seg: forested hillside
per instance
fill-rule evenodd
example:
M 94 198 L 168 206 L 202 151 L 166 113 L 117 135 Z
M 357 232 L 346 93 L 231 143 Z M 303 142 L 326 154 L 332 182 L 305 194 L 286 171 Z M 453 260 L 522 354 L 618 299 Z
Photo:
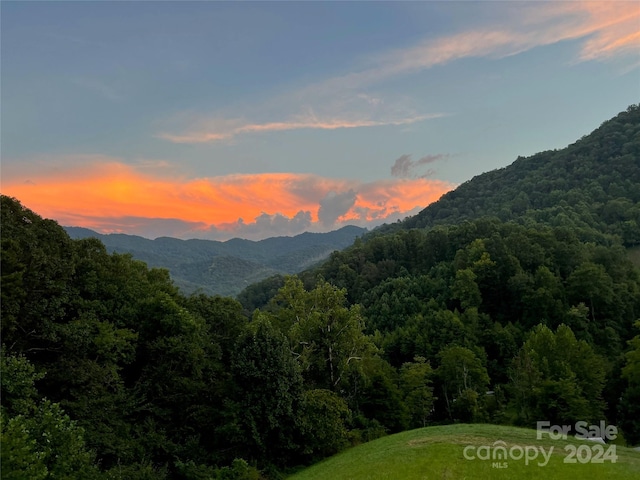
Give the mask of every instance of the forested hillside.
M 110 254 L 97 239 L 72 240 L 54 221 L 42 219 L 13 199 L 2 196 L 2 478 L 49 478 L 188 479 L 275 478 L 292 467 L 308 464 L 353 445 L 391 433 L 434 424 L 484 422 L 532 427 L 542 419 L 554 424 L 603 421 L 617 425 L 628 444 L 640 444 L 640 271 L 630 262 L 626 246 L 638 245 L 640 170 L 640 110 L 636 105 L 567 149 L 518 160 L 513 166 L 488 176 L 505 175 L 497 184 L 479 177 L 462 187 L 463 194 L 444 197 L 442 205 L 457 202 L 458 213 L 417 224 L 443 207 L 433 205 L 413 219 L 367 235 L 320 266 L 297 277 L 279 277 L 251 287 L 239 297 L 244 304 L 228 298 L 180 294 L 165 270 L 152 269 L 128 255 Z M 517 213 L 512 205 L 521 190 L 530 198 Z M 571 163 L 571 174 L 560 187 L 553 171 L 567 171 Z M 465 204 L 481 206 L 474 214 L 463 212 Z
M 415 216 L 406 219 L 399 227 L 404 229 L 430 227 L 444 224 L 451 225 L 485 216 L 494 216 L 503 221 L 515 220 L 522 223 L 530 220 L 579 228 L 587 226 L 603 232 L 618 235 L 626 246 L 640 245 L 640 171 L 638 164 L 640 157 L 640 110 L 637 105 L 605 122 L 595 131 L 563 149 L 539 153 L 527 158 L 521 157 L 507 167 L 479 175 L 450 192 Z
M 639 403 L 640 370 L 625 365 L 632 338 L 639 333 L 635 323 L 640 317 L 640 296 L 638 270 L 628 259 L 640 243 L 640 107 L 633 106 L 566 149 L 521 158 L 509 167 L 474 178 L 410 219 L 375 230 L 344 251 L 334 253 L 324 265 L 299 275 L 307 289 L 314 288 L 319 278 L 345 290 L 349 303 L 359 305 L 366 320 L 365 332 L 373 337 L 384 358 L 396 369 L 418 357 L 433 367 L 443 368 L 447 346 L 466 349 L 456 351 L 466 369 L 470 362 L 479 367 L 475 393 L 455 382 L 447 387 L 448 379 L 435 377 L 435 402 L 431 420 L 478 419 L 526 425 L 535 419 L 561 414 L 564 419 L 595 415 L 625 425 L 631 442 L 640 441 L 638 425 L 632 426 Z M 275 277 L 245 289 L 238 297 L 248 312 L 256 308 L 278 310 L 270 299 L 286 279 Z M 553 345 L 553 336 L 567 336 L 555 350 L 568 356 L 552 359 L 552 350 L 532 356 L 531 342 Z M 457 397 L 466 390 L 466 413 L 453 411 L 465 405 Z M 579 367 L 598 378 L 580 378 Z M 567 342 L 581 344 L 571 355 Z M 483 388 L 494 392 L 490 398 L 483 398 Z M 581 368 L 577 357 L 590 357 Z
M 104 244 L 109 252 L 130 253 L 135 259 L 143 261 L 149 266 L 168 269 L 172 279 L 184 294 L 190 294 L 195 292 L 216 295 L 234 296 L 247 286 L 273 275 L 298 273 L 326 259 L 333 251 L 342 249 L 352 244 L 355 238 L 365 233 L 366 229 L 354 226 L 347 226 L 335 231 L 326 233 L 305 233 L 291 237 L 275 237 L 254 241 L 236 238 L 224 242 L 199 239 L 184 240 L 162 236 L 153 240 L 133 235 L 119 234 L 100 234 L 88 229 L 76 227 L 64 227 L 72 239 L 97 238 Z

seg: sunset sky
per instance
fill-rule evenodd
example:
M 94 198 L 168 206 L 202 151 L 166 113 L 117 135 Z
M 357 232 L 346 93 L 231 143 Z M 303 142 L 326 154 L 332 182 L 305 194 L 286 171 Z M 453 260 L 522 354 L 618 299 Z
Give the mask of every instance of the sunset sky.
M 370 227 L 413 215 L 447 191 L 481 173 L 509 165 L 518 157 L 567 146 L 640 99 L 640 2 L 279 2 L 1 2 L 1 193 L 17 198 L 27 207 L 66 226 L 84 226 L 103 233 L 118 232 L 154 237 L 226 239 L 240 237 L 253 239 L 335 229 L 348 224 Z

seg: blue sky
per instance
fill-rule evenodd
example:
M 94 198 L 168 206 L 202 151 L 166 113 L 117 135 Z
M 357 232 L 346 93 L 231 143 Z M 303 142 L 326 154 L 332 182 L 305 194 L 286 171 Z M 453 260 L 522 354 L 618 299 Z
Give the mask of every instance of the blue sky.
M 224 239 L 236 236 L 251 238 L 331 230 L 346 224 L 373 226 L 415 213 L 451 188 L 483 172 L 506 166 L 518 157 L 568 145 L 640 99 L 640 3 L 632 2 L 19 2 L 1 2 L 2 193 L 15 196 L 31 209 L 64 225 L 81 225 L 104 232 Z

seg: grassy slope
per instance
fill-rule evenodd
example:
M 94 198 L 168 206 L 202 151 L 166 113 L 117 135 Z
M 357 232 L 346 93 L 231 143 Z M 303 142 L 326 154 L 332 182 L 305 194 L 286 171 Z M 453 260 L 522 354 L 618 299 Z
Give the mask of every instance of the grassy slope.
M 629 257 L 632 262 L 638 267 L 640 267 L 640 246 L 636 246 L 629 249 L 628 250 Z
M 616 445 L 617 462 L 613 463 L 606 461 L 600 464 L 563 463 L 570 453 L 564 449 L 567 444 L 595 446 L 593 442 L 579 441 L 571 437 L 566 441 L 554 441 L 545 436 L 537 441 L 535 430 L 492 425 L 476 424 L 430 427 L 399 433 L 348 450 L 299 472 L 288 478 L 292 480 L 333 479 L 343 480 L 396 479 L 539 479 L 586 479 L 590 480 L 621 479 L 640 479 L 640 452 Z M 551 447 L 555 449 L 547 466 L 537 466 L 543 459 L 541 454 L 527 465 L 524 460 L 507 459 L 508 468 L 492 468 L 492 460 L 466 460 L 462 452 L 467 445 L 492 446 L 498 439 L 506 442 L 508 449 L 516 445 L 523 446 L 543 447 L 547 453 Z M 605 451 L 610 445 L 603 445 Z

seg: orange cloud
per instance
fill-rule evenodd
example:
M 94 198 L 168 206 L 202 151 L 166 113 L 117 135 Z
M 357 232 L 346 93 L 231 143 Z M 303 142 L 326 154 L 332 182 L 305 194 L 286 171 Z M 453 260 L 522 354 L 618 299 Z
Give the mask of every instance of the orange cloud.
M 385 76 L 422 69 L 467 57 L 502 57 L 516 54 L 540 46 L 549 45 L 567 40 L 583 39 L 579 59 L 583 61 L 609 58 L 636 50 L 640 45 L 639 31 L 640 25 L 640 2 L 608 1 L 604 2 L 541 2 L 519 5 L 510 25 L 478 29 L 448 36 L 401 51 L 395 52 L 385 59 L 378 73 Z
M 181 231 L 180 236 L 204 236 L 225 231 L 231 234 L 245 231 L 247 226 L 255 224 L 252 233 L 255 237 L 261 236 L 258 227 L 283 228 L 287 221 L 294 222 L 297 229 L 322 230 L 347 222 L 365 225 L 373 221 L 382 221 L 428 205 L 454 186 L 445 182 L 425 179 L 393 179 L 365 183 L 353 180 L 328 178 L 310 174 L 274 173 L 235 175 L 195 179 L 177 178 L 166 173 L 151 173 L 143 166 L 131 166 L 116 160 L 102 158 L 66 168 L 43 172 L 32 171 L 28 178 L 17 179 L 17 175 L 4 176 L 2 188 L 4 194 L 18 198 L 24 205 L 45 217 L 54 219 L 64 225 L 83 226 L 105 233 L 116 231 L 140 233 L 152 223 L 157 228 L 172 225 L 172 231 Z M 351 195 L 350 202 L 337 205 L 336 200 L 345 196 Z M 324 208 L 323 223 L 319 224 L 320 205 Z
M 590 36 L 585 42 L 581 51 L 580 60 L 603 59 L 632 52 L 637 56 L 640 51 L 640 2 L 586 2 L 582 6 L 588 14 L 588 19 L 586 23 L 586 31 Z

